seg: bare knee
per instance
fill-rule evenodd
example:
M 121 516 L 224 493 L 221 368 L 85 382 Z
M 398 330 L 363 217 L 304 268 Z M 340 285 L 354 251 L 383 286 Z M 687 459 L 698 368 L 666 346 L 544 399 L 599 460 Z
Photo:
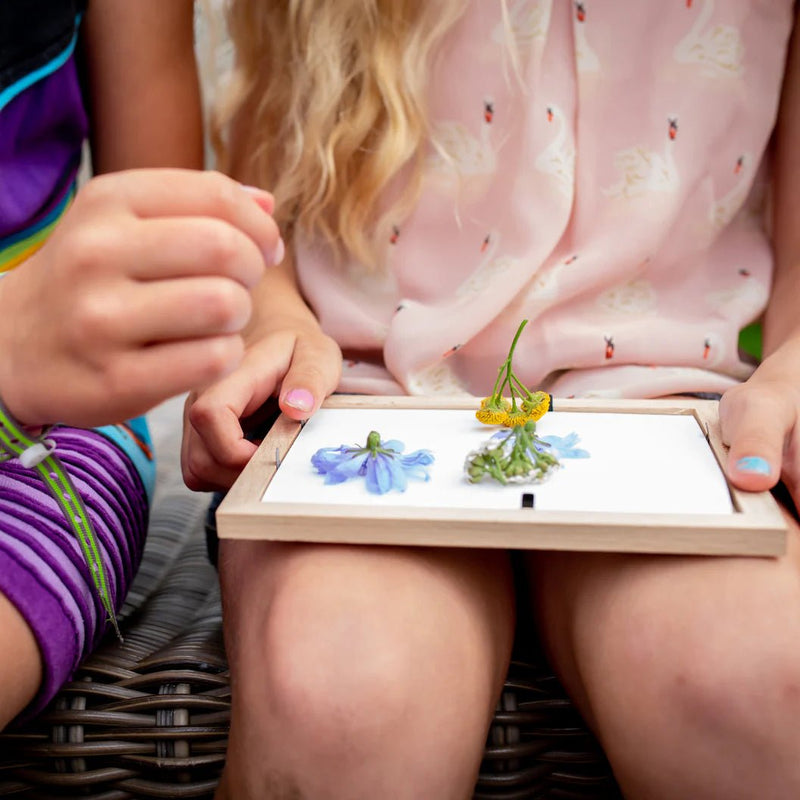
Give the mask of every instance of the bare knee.
M 288 563 L 271 576 L 264 603 L 239 604 L 226 632 L 232 673 L 233 699 L 232 746 L 248 751 L 251 766 L 262 755 L 261 781 L 281 780 L 286 788 L 295 780 L 316 797 L 328 796 L 319 787 L 323 782 L 330 796 L 379 796 L 381 782 L 392 779 L 440 797 L 458 796 L 430 783 L 466 781 L 477 766 L 493 704 L 505 670 L 513 629 L 512 591 L 500 558 L 480 569 L 478 560 L 440 564 L 433 553 L 416 559 L 409 553 L 385 560 L 389 552 L 349 554 L 347 548 L 317 550 Z M 452 754 L 452 774 L 432 762 L 435 752 Z M 353 782 L 346 787 L 336 784 L 345 777 Z
M 341 742 L 342 730 L 351 730 L 354 737 L 373 736 L 408 714 L 442 683 L 443 676 L 457 676 L 470 690 L 490 686 L 497 681 L 492 670 L 503 654 L 495 656 L 497 630 L 471 608 L 475 600 L 466 603 L 459 586 L 437 586 L 431 595 L 419 588 L 418 576 L 399 569 L 381 570 L 372 578 L 350 573 L 350 565 L 339 564 L 339 576 L 322 582 L 316 564 L 284 574 L 274 588 L 269 608 L 248 632 L 250 653 L 260 653 L 258 659 L 247 658 L 256 666 L 247 679 L 269 700 L 271 710 L 286 724 L 293 723 L 314 731 L 313 737 L 330 736 Z M 358 561 L 351 569 L 362 570 L 364 565 Z
M 627 577 L 614 576 L 594 597 L 593 609 L 580 599 L 572 633 L 578 654 L 576 668 L 590 715 L 619 777 L 632 796 L 671 797 L 679 789 L 689 797 L 751 797 L 759 786 L 766 797 L 800 797 L 800 749 L 795 730 L 800 707 L 800 591 L 789 563 L 682 562 L 677 560 L 634 568 Z

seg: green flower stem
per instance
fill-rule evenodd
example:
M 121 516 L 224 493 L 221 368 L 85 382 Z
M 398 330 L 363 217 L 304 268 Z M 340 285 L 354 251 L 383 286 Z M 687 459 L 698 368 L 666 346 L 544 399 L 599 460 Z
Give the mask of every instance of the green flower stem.
M 497 399 L 501 396 L 503 387 L 505 386 L 505 380 L 501 387 L 500 381 L 507 366 L 507 361 L 504 361 L 501 365 L 498 370 L 498 375 L 494 386 L 492 391 L 491 398 L 493 400 Z
M 521 397 L 524 397 L 524 399 L 532 399 L 533 395 L 531 391 L 525 386 L 512 370 L 510 373 L 510 377 L 512 381 L 516 382 Z
M 529 321 L 525 318 L 520 324 L 512 341 L 507 357 L 498 370 L 498 375 L 491 395 L 492 399 L 499 399 L 502 395 L 503 391 L 507 385 L 511 391 L 512 407 L 516 411 L 516 403 L 514 389 L 513 385 L 511 381 L 512 376 L 516 378 L 512 370 L 512 365 L 513 355 L 519 339 L 523 330 Z M 501 384 L 501 379 L 505 372 L 505 377 Z M 529 394 L 527 389 L 523 386 L 525 392 Z

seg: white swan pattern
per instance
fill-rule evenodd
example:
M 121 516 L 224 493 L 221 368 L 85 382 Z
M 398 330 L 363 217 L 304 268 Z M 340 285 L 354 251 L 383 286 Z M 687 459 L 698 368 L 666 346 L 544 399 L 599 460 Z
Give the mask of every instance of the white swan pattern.
M 437 172 L 448 174 L 455 173 L 462 177 L 470 177 L 491 175 L 496 171 L 497 154 L 490 140 L 491 123 L 484 118 L 482 124 L 479 138 L 473 136 L 464 124 L 459 122 L 443 122 L 435 126 L 433 138 L 435 149 L 428 160 L 428 166 Z
M 538 171 L 548 175 L 555 179 L 557 187 L 561 194 L 567 197 L 571 197 L 574 187 L 575 161 L 575 146 L 568 129 L 566 118 L 559 106 L 551 103 L 546 110 L 548 123 L 557 125 L 555 136 L 535 160 L 535 167 Z
M 714 0 L 704 0 L 703 8 L 688 33 L 675 47 L 674 57 L 679 63 L 700 65 L 702 74 L 711 78 L 728 77 L 736 77 L 741 74 L 744 51 L 739 31 L 731 25 L 715 25 L 706 29 L 714 10 Z M 692 7 L 692 0 L 686 0 L 687 9 Z
M 677 117 L 668 117 L 669 127 L 667 139 L 662 153 L 654 152 L 641 145 L 615 153 L 614 161 L 615 167 L 622 173 L 619 181 L 602 191 L 606 196 L 628 198 L 649 193 L 676 192 L 680 185 L 680 177 L 674 159 L 673 151 L 677 134 Z
M 745 152 L 737 161 L 735 168 L 738 179 L 733 187 L 725 194 L 713 202 L 709 210 L 709 221 L 715 229 L 722 229 L 731 221 L 747 199 L 751 183 L 750 178 L 753 172 L 753 155 Z
M 492 34 L 492 41 L 504 46 L 514 46 L 523 53 L 529 51 L 535 41 L 545 37 L 549 28 L 552 5 L 552 0 L 518 0 L 510 6 L 508 15 L 509 25 L 503 19 L 495 27 Z

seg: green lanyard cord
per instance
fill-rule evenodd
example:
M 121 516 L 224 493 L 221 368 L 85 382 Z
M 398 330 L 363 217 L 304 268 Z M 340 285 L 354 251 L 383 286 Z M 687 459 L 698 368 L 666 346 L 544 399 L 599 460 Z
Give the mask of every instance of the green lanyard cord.
M 83 503 L 60 459 L 54 454 L 55 444 L 52 439 L 45 438 L 45 432 L 36 437 L 32 438 L 19 426 L 0 401 L 0 461 L 16 457 L 25 467 L 35 469 L 52 495 L 79 541 L 97 593 L 119 640 L 123 640 L 119 628 L 109 590 L 107 578 L 99 548 L 96 533 Z

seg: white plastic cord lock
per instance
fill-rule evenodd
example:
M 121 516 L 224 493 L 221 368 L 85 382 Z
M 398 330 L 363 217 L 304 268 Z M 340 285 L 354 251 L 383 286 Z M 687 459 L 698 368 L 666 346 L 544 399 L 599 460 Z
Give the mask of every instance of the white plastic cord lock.
M 27 468 L 32 468 L 36 466 L 46 459 L 55 449 L 55 441 L 51 439 L 45 439 L 33 444 L 19 454 L 18 458 L 21 464 Z

